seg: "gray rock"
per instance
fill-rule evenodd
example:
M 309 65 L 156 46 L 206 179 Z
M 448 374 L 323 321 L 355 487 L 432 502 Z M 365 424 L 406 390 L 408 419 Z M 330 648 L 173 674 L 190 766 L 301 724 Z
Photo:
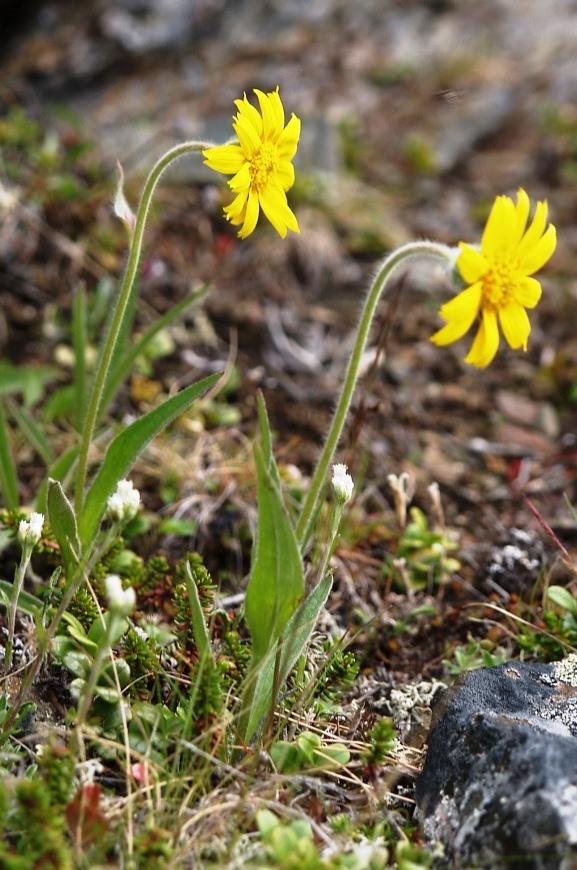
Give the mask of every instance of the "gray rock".
M 448 865 L 455 867 L 520 867 L 538 870 L 566 870 L 577 866 L 577 656 L 572 656 L 560 663 L 544 665 L 517 662 L 466 673 L 441 698 L 435 707 L 425 766 L 417 784 L 417 813 L 427 841 L 441 842 Z

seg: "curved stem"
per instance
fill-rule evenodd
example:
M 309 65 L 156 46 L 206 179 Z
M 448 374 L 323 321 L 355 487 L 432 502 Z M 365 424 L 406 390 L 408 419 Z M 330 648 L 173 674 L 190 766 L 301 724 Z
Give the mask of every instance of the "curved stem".
M 305 545 L 310 535 L 329 467 L 341 436 L 358 378 L 360 365 L 367 343 L 371 326 L 378 304 L 393 271 L 408 258 L 419 256 L 431 256 L 452 262 L 451 249 L 443 244 L 425 241 L 410 242 L 392 252 L 382 263 L 370 287 L 361 313 L 354 346 L 347 368 L 341 393 L 325 443 L 310 484 L 309 490 L 303 504 L 296 528 L 296 533 L 301 547 Z
M 83 506 L 88 460 L 88 456 L 110 367 L 121 331 L 139 265 L 145 227 L 154 191 L 162 175 L 172 162 L 187 153 L 202 151 L 212 145 L 198 141 L 188 141 L 175 146 L 161 156 L 150 172 L 145 183 L 137 211 L 127 264 L 110 325 L 100 357 L 92 388 L 81 438 L 77 469 L 75 489 L 75 509 L 78 518 Z

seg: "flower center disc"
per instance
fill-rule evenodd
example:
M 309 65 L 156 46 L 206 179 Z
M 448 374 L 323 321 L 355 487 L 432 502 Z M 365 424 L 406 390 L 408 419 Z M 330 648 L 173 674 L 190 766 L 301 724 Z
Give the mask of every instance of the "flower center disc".
M 502 264 L 497 262 L 493 264 L 483 277 L 482 281 L 483 289 L 483 303 L 497 309 L 507 305 L 510 300 L 511 288 L 514 283 L 512 271 L 510 264 Z
M 264 143 L 254 154 L 251 160 L 250 170 L 252 183 L 259 189 L 263 188 L 267 183 L 271 174 L 276 170 L 278 159 L 276 148 L 272 145 L 268 143 Z

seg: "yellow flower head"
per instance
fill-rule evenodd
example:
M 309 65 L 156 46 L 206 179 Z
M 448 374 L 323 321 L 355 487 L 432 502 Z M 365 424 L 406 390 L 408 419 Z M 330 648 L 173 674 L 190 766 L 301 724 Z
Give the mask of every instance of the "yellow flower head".
M 531 202 L 525 191 L 519 189 L 516 204 L 508 196 L 498 196 L 493 205 L 483 233 L 480 251 L 462 242 L 458 245 L 461 251 L 456 264 L 464 280 L 469 286 L 440 309 L 440 315 L 447 324 L 430 338 L 436 345 L 443 346 L 458 340 L 468 331 L 479 313 L 481 319 L 475 338 L 465 361 L 479 368 L 487 366 L 495 356 L 499 345 L 499 325 L 510 348 L 526 350 L 531 327 L 526 309 L 535 307 L 541 296 L 541 284 L 532 276 L 551 258 L 556 246 L 556 231 L 553 225 L 547 226 L 547 202 L 538 202 L 532 222 L 527 226 Z
M 235 101 L 238 112 L 233 121 L 233 128 L 238 139 L 238 144 L 229 144 L 206 149 L 203 153 L 206 165 L 218 172 L 234 176 L 227 183 L 236 195 L 231 204 L 224 208 L 226 218 L 235 225 L 241 225 L 238 236 L 243 239 L 253 232 L 257 224 L 260 208 L 281 237 L 285 237 L 288 229 L 298 233 L 299 229 L 296 217 L 288 205 L 286 193 L 293 185 L 295 176 L 292 160 L 296 152 L 300 133 L 300 119 L 293 113 L 286 126 L 283 106 L 277 86 L 275 91 L 266 94 L 258 89 L 254 91 L 259 102 L 260 112 L 244 97 Z

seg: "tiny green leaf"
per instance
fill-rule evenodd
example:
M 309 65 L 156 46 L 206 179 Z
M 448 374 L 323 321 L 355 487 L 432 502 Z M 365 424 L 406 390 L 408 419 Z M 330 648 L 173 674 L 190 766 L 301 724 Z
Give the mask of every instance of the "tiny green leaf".
M 575 616 L 577 615 L 577 600 L 566 588 L 554 585 L 549 587 L 547 594 L 548 599 L 558 606 Z

